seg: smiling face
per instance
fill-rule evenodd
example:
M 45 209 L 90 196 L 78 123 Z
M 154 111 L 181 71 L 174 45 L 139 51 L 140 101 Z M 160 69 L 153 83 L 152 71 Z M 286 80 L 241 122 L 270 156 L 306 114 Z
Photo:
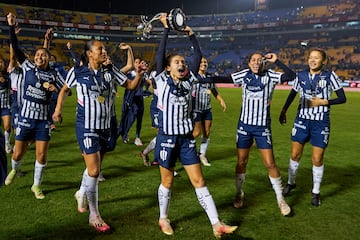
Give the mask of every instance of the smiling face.
M 253 53 L 255 54 L 252 54 L 249 60 L 248 65 L 251 71 L 255 74 L 259 74 L 260 70 L 261 70 L 260 68 L 261 62 L 263 57 L 262 54 L 258 53 Z
M 320 73 L 325 63 L 325 53 L 318 50 L 312 50 L 309 55 L 308 59 L 308 63 L 310 71 L 311 74 L 315 74 Z
M 99 66 L 105 62 L 107 58 L 107 53 L 104 45 L 99 41 L 94 41 L 90 49 L 90 50 L 87 51 L 88 59 L 89 57 L 89 62 Z
M 46 69 L 48 67 L 49 59 L 50 61 L 50 56 L 47 50 L 42 48 L 41 48 L 37 50 L 34 57 L 34 62 L 37 67 L 42 69 Z
M 179 55 L 174 55 L 168 58 L 169 61 L 166 67 L 166 71 L 169 72 L 169 73 L 173 80 L 180 80 L 187 76 L 188 72 L 184 57 L 183 57 Z
M 207 70 L 208 68 L 208 63 L 207 59 L 203 58 L 202 57 L 199 68 L 199 72 L 204 74 Z

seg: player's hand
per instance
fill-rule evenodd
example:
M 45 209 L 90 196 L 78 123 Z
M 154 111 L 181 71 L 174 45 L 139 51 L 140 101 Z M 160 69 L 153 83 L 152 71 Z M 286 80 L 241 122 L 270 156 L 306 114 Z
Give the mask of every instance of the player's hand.
M 161 13 L 160 17 L 159 18 L 160 22 L 163 24 L 164 28 L 169 28 L 167 22 L 167 13 Z
M 271 63 L 275 63 L 275 62 L 277 59 L 277 55 L 274 53 L 268 53 L 263 57 L 265 57 L 267 61 Z
M 283 109 L 280 114 L 279 119 L 280 124 L 284 125 L 286 122 L 286 111 Z
M 56 110 L 55 110 L 53 115 L 52 118 L 54 122 L 58 122 L 60 125 L 62 122 L 62 116 L 61 112 L 60 112 Z

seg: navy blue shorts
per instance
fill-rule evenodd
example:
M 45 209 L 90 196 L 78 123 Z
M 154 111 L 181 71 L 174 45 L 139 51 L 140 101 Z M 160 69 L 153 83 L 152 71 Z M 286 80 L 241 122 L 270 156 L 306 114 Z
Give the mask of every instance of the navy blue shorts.
M 175 167 L 176 160 L 179 158 L 180 162 L 184 165 L 191 165 L 201 163 L 197 154 L 196 142 L 192 135 L 183 135 L 177 136 L 165 135 L 161 133 L 158 133 L 156 143 L 154 154 L 154 161 L 158 161 L 159 165 L 165 168 L 170 169 Z
M 208 110 L 204 110 L 199 112 L 198 111 L 194 112 L 194 121 L 197 122 L 201 122 L 206 120 L 210 120 L 211 122 L 212 118 L 212 113 L 211 109 L 206 109 Z
M 9 108 L 0 108 L 0 115 L 1 117 L 6 116 L 11 116 L 11 109 Z
M 50 141 L 51 135 L 50 122 L 47 120 L 39 120 L 24 118 L 20 116 L 19 117 L 19 118 L 16 130 L 16 134 L 15 139 L 21 141 L 35 140 L 42 141 Z
M 291 135 L 291 140 L 303 144 L 309 141 L 311 145 L 325 149 L 328 145 L 330 134 L 330 120 L 328 116 L 325 120 L 309 120 L 296 117 L 292 130 Z
M 107 152 L 109 149 L 109 144 L 111 136 L 110 133 L 110 129 L 104 129 L 99 130 L 95 129 L 86 129 L 84 128 L 84 124 L 77 122 L 76 125 L 76 134 L 78 143 L 80 147 L 81 151 L 87 154 L 90 154 L 98 152 Z
M 236 136 L 237 148 L 246 149 L 250 148 L 252 145 L 255 138 L 257 148 L 262 149 L 272 149 L 272 135 L 270 126 L 258 126 L 248 125 L 241 122 L 238 125 L 237 134 Z

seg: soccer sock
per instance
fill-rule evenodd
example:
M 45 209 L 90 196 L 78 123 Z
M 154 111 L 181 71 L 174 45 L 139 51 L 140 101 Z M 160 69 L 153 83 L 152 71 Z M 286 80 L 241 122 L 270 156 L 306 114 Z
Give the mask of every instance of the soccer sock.
M 142 151 L 144 155 L 147 155 L 148 154 L 155 149 L 156 141 L 156 137 L 154 137 L 143 151 Z
M 203 154 L 205 157 L 206 153 L 209 143 L 210 139 L 208 138 L 202 137 L 201 139 L 200 150 L 200 154 Z
M 88 202 L 90 213 L 90 218 L 93 218 L 100 215 L 98 208 L 98 178 L 96 177 L 87 176 L 86 179 L 86 194 Z
M 319 194 L 320 192 L 320 187 L 322 180 L 322 179 L 324 172 L 324 165 L 318 167 L 313 165 L 312 169 L 313 175 L 313 186 L 312 193 Z
M 79 193 L 82 195 L 84 195 L 86 192 L 86 186 L 87 178 L 89 177 L 88 174 L 87 168 L 86 168 L 83 173 L 81 184 L 79 189 Z
M 8 131 L 4 131 L 5 142 L 5 146 L 6 145 L 10 144 L 10 132 L 11 134 L 10 130 L 8 133 Z
M 205 186 L 200 188 L 195 188 L 195 191 L 199 202 L 205 211 L 212 225 L 213 225 L 220 221 L 219 220 L 218 213 L 213 199 L 212 196 L 208 190 L 209 189 Z
M 12 159 L 11 161 L 12 169 L 17 171 L 21 168 L 22 160 L 16 161 Z
M 282 191 L 283 190 L 282 186 L 282 182 L 281 177 L 275 178 L 274 178 L 270 176 L 269 177 L 270 181 L 272 185 L 273 190 L 274 189 L 276 196 L 278 202 L 284 199 Z
M 37 186 L 41 185 L 43 176 L 43 173 L 46 166 L 46 163 L 44 164 L 39 163 L 36 159 L 35 163 L 34 176 L 34 185 L 38 185 Z
M 236 196 L 241 196 L 242 192 L 243 192 L 242 187 L 243 189 L 243 185 L 245 181 L 246 173 L 240 173 L 242 174 L 236 173 L 235 179 L 236 183 Z
M 158 197 L 160 214 L 160 218 L 167 218 L 168 216 L 168 210 L 171 197 L 171 189 L 165 188 L 161 183 L 158 189 Z
M 299 166 L 299 162 L 295 161 L 291 159 L 290 159 L 289 163 L 288 172 L 288 184 L 295 184 L 295 182 L 297 171 Z

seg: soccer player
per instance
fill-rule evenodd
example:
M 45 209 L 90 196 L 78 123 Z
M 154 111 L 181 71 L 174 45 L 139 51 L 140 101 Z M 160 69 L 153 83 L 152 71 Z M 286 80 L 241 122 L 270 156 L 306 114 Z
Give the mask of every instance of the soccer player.
M 6 153 L 10 153 L 12 152 L 12 148 L 10 143 L 11 127 L 11 116 L 10 95 L 10 87 L 11 83 L 7 69 L 4 59 L 0 57 L 0 114 L 3 125 L 4 131 L 5 143 L 5 147 Z
M 86 199 L 90 209 L 89 220 L 89 225 L 93 227 L 100 232 L 105 232 L 110 230 L 110 226 L 101 218 L 98 206 L 98 178 L 101 168 L 101 163 L 105 154 L 108 150 L 109 144 L 112 111 L 114 85 L 118 84 L 128 89 L 135 89 L 142 78 L 144 73 L 147 69 L 145 64 L 141 64 L 137 67 L 135 79 L 131 81 L 120 71 L 114 66 L 104 68 L 104 64 L 107 59 L 107 53 L 104 44 L 97 40 L 92 40 L 85 43 L 81 66 L 77 65 L 70 69 L 67 76 L 65 84 L 59 93 L 58 100 L 53 117 L 54 121 L 61 121 L 62 117 L 61 112 L 65 97 L 72 87 L 76 87 L 77 95 L 76 131 L 77 139 L 79 145 L 87 168 L 84 170 L 80 188 L 75 194 L 78 205 L 78 212 L 87 212 Z
M 303 151 L 305 143 L 309 141 L 312 146 L 312 173 L 313 183 L 311 203 L 314 206 L 320 206 L 320 187 L 324 172 L 324 164 L 323 160 L 324 154 L 329 142 L 330 134 L 330 105 L 341 104 L 346 102 L 346 97 L 338 76 L 332 71 L 325 70 L 325 66 L 329 61 L 325 51 L 321 49 L 314 49 L 310 51 L 308 58 L 308 69 L 298 73 L 293 85 L 292 89 L 283 107 L 279 120 L 281 124 L 286 124 L 286 111 L 299 91 L 300 97 L 299 105 L 291 134 L 291 156 L 289 161 L 288 174 L 288 181 L 284 193 L 285 197 L 289 192 L 296 187 L 295 179 L 299 164 Z M 337 98 L 331 99 L 332 92 L 336 92 Z
M 209 144 L 210 138 L 210 131 L 212 123 L 211 98 L 211 93 L 219 102 L 222 107 L 224 112 L 226 111 L 226 104 L 222 97 L 218 91 L 214 83 L 198 83 L 193 86 L 193 101 L 194 121 L 195 123 L 193 133 L 194 139 L 202 133 L 200 146 L 199 157 L 201 161 L 204 166 L 211 166 L 206 156 L 206 152 Z M 208 62 L 206 58 L 202 57 L 197 76 L 199 79 L 201 78 L 212 77 L 207 71 L 208 67 Z
M 16 130 L 15 145 L 15 149 L 12 156 L 12 169 L 9 173 L 5 181 L 6 186 L 11 184 L 17 172 L 21 166 L 21 161 L 27 149 L 29 141 L 35 140 L 36 146 L 36 156 L 34 174 L 34 182 L 31 189 L 37 199 L 44 199 L 45 197 L 41 187 L 44 171 L 47 161 L 47 154 L 50 138 L 49 106 L 52 93 L 60 90 L 63 85 L 64 81 L 59 73 L 49 68 L 49 64 L 50 54 L 48 50 L 44 48 L 40 48 L 35 51 L 34 62 L 31 62 L 20 49 L 15 31 L 16 23 L 16 16 L 10 13 L 7 15 L 10 37 L 10 42 L 16 57 L 18 61 L 22 66 L 24 73 L 22 103 L 19 114 L 18 125 Z
M 263 162 L 268 171 L 269 179 L 275 192 L 278 205 L 282 215 L 287 216 L 291 214 L 291 209 L 285 201 L 282 192 L 282 182 L 279 169 L 276 165 L 273 152 L 270 112 L 270 105 L 273 92 L 277 83 L 293 80 L 296 74 L 278 60 L 277 55 L 273 53 L 268 53 L 264 57 L 262 53 L 256 52 L 251 54 L 248 63 L 249 68 L 240 71 L 232 74 L 231 76 L 235 84 L 241 85 L 242 89 L 242 104 L 241 111 L 238 123 L 237 134 L 237 152 L 238 158 L 236 168 L 236 195 L 233 204 L 235 208 L 241 208 L 244 204 L 244 196 L 243 187 L 246 175 L 246 167 L 248 162 L 250 150 L 255 138 L 257 148 L 261 154 Z M 284 74 L 266 68 L 265 63 L 275 64 L 283 70 Z
M 156 64 L 153 64 L 149 71 L 150 71 L 149 77 L 147 80 L 149 84 L 152 88 L 153 90 L 152 95 L 152 99 L 150 105 L 151 126 L 156 130 L 156 134 L 157 134 L 158 130 L 158 118 L 159 110 L 157 107 L 157 102 L 158 100 L 156 83 L 154 77 L 155 79 L 156 73 L 156 69 L 155 71 Z M 155 136 L 143 150 L 139 152 L 139 156 L 142 158 L 144 166 L 149 167 L 151 166 L 148 154 L 155 149 L 156 141 L 156 136 Z M 158 164 L 155 160 L 154 162 L 153 160 L 152 165 L 158 165 Z
M 193 123 L 191 113 L 191 89 L 196 78 L 187 68 L 184 57 L 175 53 L 165 57 L 166 45 L 169 32 L 169 28 L 167 22 L 167 14 L 163 13 L 159 18 L 164 27 L 163 37 L 160 43 L 156 54 L 157 72 L 155 79 L 158 93 L 159 123 L 159 129 L 156 141 L 155 151 L 154 155 L 159 164 L 161 179 L 161 183 L 158 189 L 158 197 L 160 213 L 159 220 L 159 224 L 163 233 L 167 235 L 173 235 L 174 233 L 168 217 L 168 211 L 171 195 L 171 190 L 174 178 L 174 169 L 177 158 L 180 160 L 195 190 L 199 203 L 205 211 L 212 225 L 213 230 L 215 237 L 221 237 L 222 235 L 234 232 L 238 226 L 229 226 L 222 223 L 219 219 L 216 207 L 212 197 L 207 187 L 202 173 L 200 161 L 196 149 L 196 141 L 192 135 Z M 194 33 L 188 25 L 184 30 L 188 35 L 193 45 L 195 54 L 194 55 L 192 71 L 196 73 L 198 70 L 202 54 Z M 166 74 L 163 73 L 165 68 Z
M 138 146 L 142 146 L 143 144 L 140 138 L 140 136 L 144 111 L 143 86 L 147 79 L 143 78 L 140 83 L 136 90 L 125 90 L 124 95 L 122 109 L 122 113 L 121 120 L 119 126 L 118 135 L 121 135 L 124 143 L 128 143 L 129 141 L 128 134 L 130 129 L 132 125 L 136 119 L 136 135 L 135 139 L 134 144 Z M 132 70 L 127 73 L 128 79 L 133 79 L 135 75 L 135 70 Z M 135 68 L 144 61 L 139 58 L 135 58 L 134 63 Z

